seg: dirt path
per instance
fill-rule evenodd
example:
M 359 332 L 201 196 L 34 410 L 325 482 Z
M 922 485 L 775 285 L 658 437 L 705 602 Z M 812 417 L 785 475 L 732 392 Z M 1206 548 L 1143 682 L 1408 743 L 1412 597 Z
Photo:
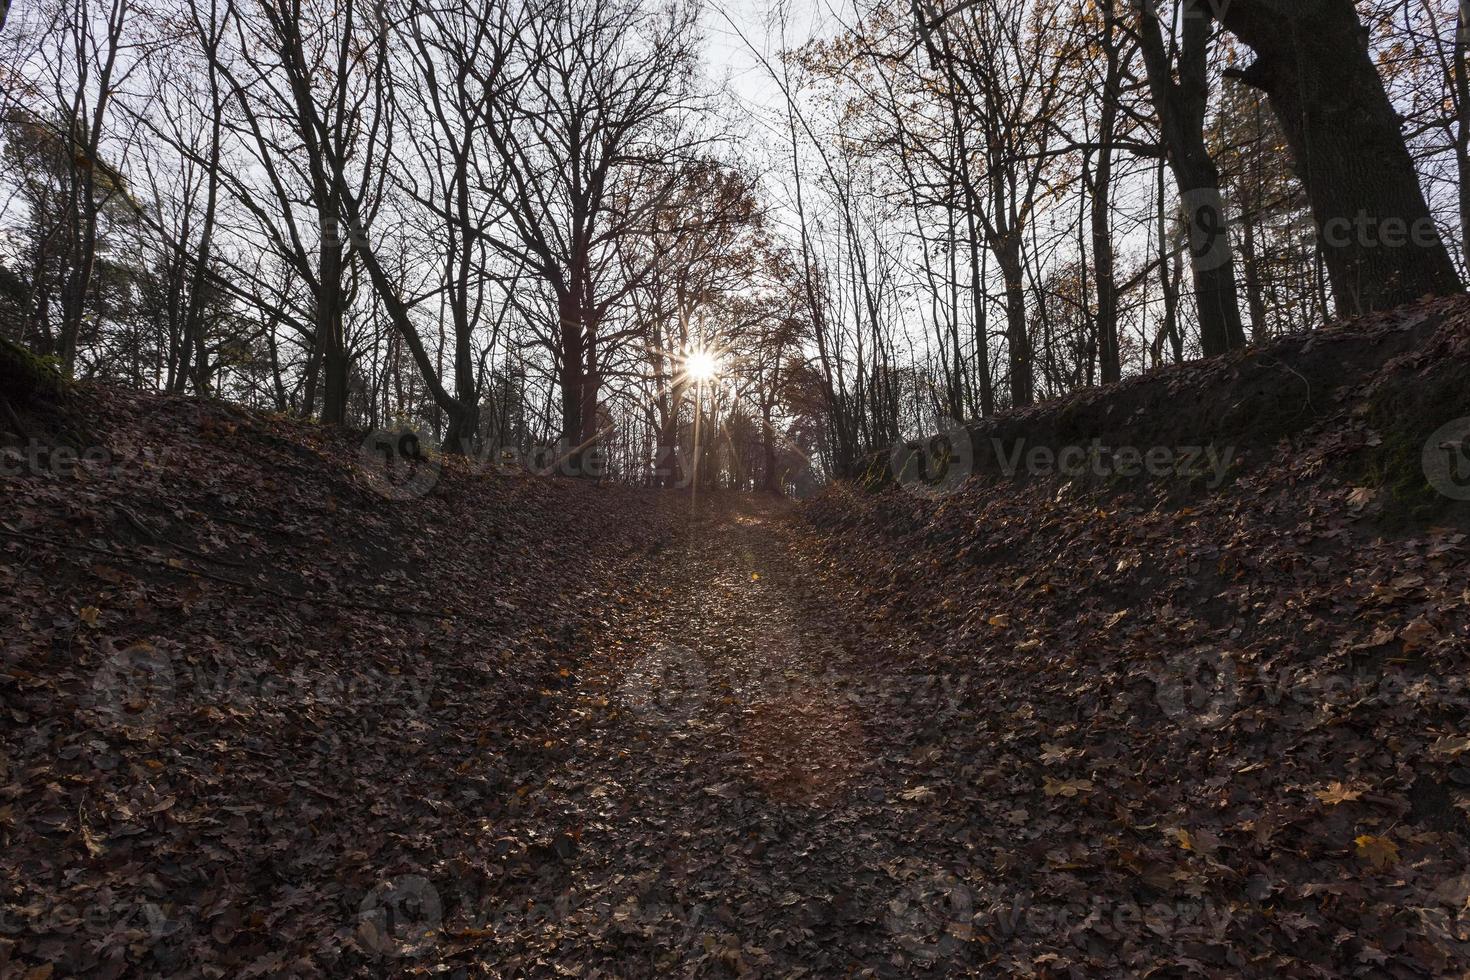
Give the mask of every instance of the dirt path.
M 905 748 L 937 709 L 914 686 L 866 667 L 881 641 L 854 624 L 831 599 L 817 596 L 781 509 L 748 503 L 691 534 L 690 542 L 655 558 L 646 580 L 631 587 L 622 618 L 608 625 L 545 745 L 560 762 L 545 786 L 528 789 L 542 849 L 510 875 L 495 918 L 499 968 L 513 973 L 566 968 L 585 975 L 692 974 L 912 974 L 918 966 L 951 967 L 967 945 L 970 897 L 946 871 L 962 852 L 912 778 L 917 761 Z

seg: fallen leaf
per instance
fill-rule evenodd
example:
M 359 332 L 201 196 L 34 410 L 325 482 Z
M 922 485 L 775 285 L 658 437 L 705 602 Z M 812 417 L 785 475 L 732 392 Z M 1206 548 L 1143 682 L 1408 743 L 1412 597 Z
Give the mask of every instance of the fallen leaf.
M 1406 651 L 1412 651 L 1428 645 L 1438 636 L 1438 632 L 1427 619 L 1420 617 L 1412 622 L 1401 631 L 1399 635 Z
M 1058 780 L 1045 776 L 1043 789 L 1046 796 L 1060 796 L 1068 798 L 1074 797 L 1082 793 L 1092 792 L 1094 785 L 1091 780 L 1084 779 L 1068 780 Z
M 1340 782 L 1334 781 L 1328 785 L 1325 789 L 1316 791 L 1314 795 L 1325 805 L 1338 805 L 1345 802 L 1357 800 L 1361 795 L 1362 790 L 1352 789 Z
M 1396 863 L 1399 859 L 1397 844 L 1387 837 L 1368 835 L 1360 835 L 1355 840 L 1358 856 L 1367 861 L 1377 870 L 1384 870 Z

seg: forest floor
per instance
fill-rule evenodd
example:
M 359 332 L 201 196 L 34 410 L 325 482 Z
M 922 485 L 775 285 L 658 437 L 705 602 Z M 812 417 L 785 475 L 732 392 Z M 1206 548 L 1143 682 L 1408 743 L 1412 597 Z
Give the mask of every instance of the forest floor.
M 972 939 L 964 884 L 945 869 L 966 864 L 967 834 L 952 834 L 973 815 L 944 809 L 921 778 L 931 753 L 918 746 L 944 693 L 922 679 L 890 672 L 882 655 L 904 645 L 888 631 L 869 624 L 850 601 L 852 591 L 826 592 L 789 507 L 765 500 L 733 498 L 704 515 L 685 540 L 640 577 L 584 668 L 576 698 L 547 736 L 566 751 L 567 766 L 536 792 L 546 805 L 544 833 L 571 832 L 577 843 L 551 871 L 565 907 L 528 918 L 503 965 L 513 973 L 532 968 L 543 956 L 575 972 L 800 974 L 909 973 L 914 963 L 943 961 Z M 545 892 L 533 888 L 525 897 L 545 904 Z
M 687 495 L 533 477 L 436 459 L 385 484 L 363 436 L 187 399 L 83 387 L 49 443 L 11 446 L 0 491 L 0 976 L 893 976 L 1465 976 L 1470 955 L 1470 493 L 1421 487 L 1440 447 L 1425 433 L 1470 410 L 1410 392 L 1466 393 L 1470 304 L 1456 303 L 1340 334 L 1163 373 L 1114 397 L 1230 404 L 1240 442 L 1223 481 L 1182 473 L 1145 483 L 992 478 L 861 491 L 841 484 L 804 503 L 716 494 L 692 512 Z M 1307 380 L 1312 411 L 1292 407 L 1292 432 L 1237 394 L 1264 369 Z M 1109 397 L 1091 392 L 1081 419 L 1106 418 Z

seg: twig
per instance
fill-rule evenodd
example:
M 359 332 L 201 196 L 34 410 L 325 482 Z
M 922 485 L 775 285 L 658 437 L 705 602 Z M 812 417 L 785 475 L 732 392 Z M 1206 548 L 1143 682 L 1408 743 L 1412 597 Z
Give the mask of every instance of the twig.
M 160 535 L 145 524 L 134 514 L 120 503 L 112 502 L 111 506 L 119 513 L 138 531 L 154 541 L 192 556 L 198 559 L 226 566 L 243 568 L 248 567 L 246 563 L 203 553 L 180 543 L 175 542 Z

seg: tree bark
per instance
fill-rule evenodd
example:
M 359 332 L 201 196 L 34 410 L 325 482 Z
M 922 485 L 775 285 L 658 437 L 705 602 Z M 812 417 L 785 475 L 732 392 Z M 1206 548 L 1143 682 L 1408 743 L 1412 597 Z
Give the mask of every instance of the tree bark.
M 569 459 L 576 455 L 582 439 L 584 424 L 584 375 L 585 353 L 583 341 L 582 312 L 576 297 L 567 295 L 559 298 L 559 385 L 561 400 L 561 434 L 564 445 L 562 451 Z
M 1098 140 L 1100 146 L 1090 202 L 1090 218 L 1095 284 L 1097 295 L 1097 324 L 1100 379 L 1104 385 L 1121 380 L 1121 356 L 1118 326 L 1118 290 L 1115 278 L 1115 254 L 1111 239 L 1110 214 L 1112 191 L 1113 147 L 1119 113 L 1120 90 L 1123 74 L 1111 4 L 1104 4 L 1103 47 L 1106 59 Z
M 343 333 L 343 319 L 341 277 L 342 273 L 342 249 L 334 234 L 322 234 L 317 282 L 318 286 L 315 327 L 320 351 L 323 382 L 323 404 L 321 420 L 326 424 L 341 425 L 345 423 L 349 364 Z
M 1033 366 L 1027 324 L 1020 236 L 1019 232 L 1011 232 L 1005 236 L 997 250 L 997 258 L 1002 267 L 1006 296 L 1008 359 L 1011 390 L 1011 407 L 1025 407 L 1034 403 Z
M 1462 0 L 1457 17 L 1455 42 L 1452 56 L 1451 83 L 1453 88 L 1456 111 L 1454 142 L 1459 182 L 1458 195 L 1460 227 L 1460 246 L 1463 260 L 1470 269 L 1470 65 L 1466 65 L 1470 52 L 1470 5 Z
M 1351 0 L 1234 0 L 1219 7 L 1221 22 L 1255 52 L 1256 62 L 1234 75 L 1265 92 L 1288 140 L 1297 173 L 1308 194 L 1332 285 L 1333 300 L 1340 316 L 1392 308 L 1425 295 L 1448 295 L 1462 290 L 1460 280 L 1430 214 L 1396 114 L 1368 50 L 1366 33 Z
M 1183 40 L 1178 53 L 1178 79 L 1176 83 L 1156 13 L 1147 7 L 1140 12 L 1138 34 L 1152 98 L 1157 112 L 1169 162 L 1179 190 L 1187 224 L 1187 236 L 1196 295 L 1203 353 L 1211 357 L 1246 344 L 1236 291 L 1234 262 L 1229 243 L 1228 224 L 1218 171 L 1205 142 L 1203 129 L 1208 96 L 1207 52 L 1212 26 L 1202 11 L 1186 3 Z

